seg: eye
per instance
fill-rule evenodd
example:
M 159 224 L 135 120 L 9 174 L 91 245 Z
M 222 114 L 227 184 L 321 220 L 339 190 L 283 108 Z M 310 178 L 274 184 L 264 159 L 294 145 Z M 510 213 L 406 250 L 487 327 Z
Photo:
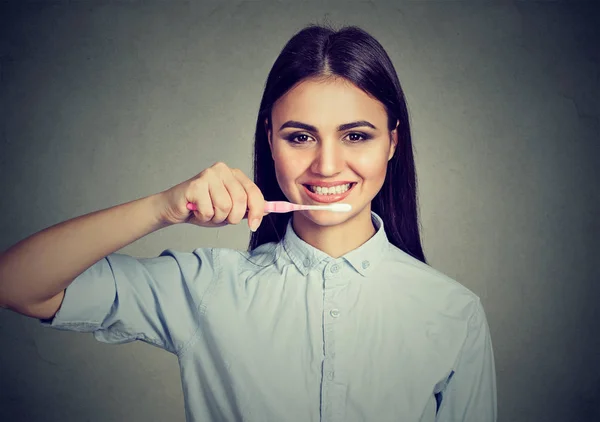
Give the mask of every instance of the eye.
M 309 135 L 305 134 L 302 134 L 294 133 L 284 137 L 288 142 L 295 144 L 305 144 L 311 141 L 312 139 Z
M 347 135 L 349 139 L 347 140 L 351 143 L 359 143 L 365 141 L 366 141 L 372 138 L 370 135 L 364 133 L 356 132 L 352 132 Z

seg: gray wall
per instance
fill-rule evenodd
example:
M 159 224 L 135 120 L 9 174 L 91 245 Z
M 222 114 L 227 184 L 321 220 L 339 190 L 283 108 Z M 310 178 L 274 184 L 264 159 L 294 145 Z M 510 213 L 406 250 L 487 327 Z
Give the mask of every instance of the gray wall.
M 482 297 L 491 328 L 497 367 L 500 421 L 584 421 L 600 417 L 598 238 L 599 86 L 599 9 L 593 3 L 521 2 L 411 2 L 389 6 L 379 2 L 333 3 L 245 2 L 229 5 L 156 2 L 81 2 L 66 5 L 0 6 L 1 55 L 0 246 L 2 250 L 33 233 L 60 221 L 158 192 L 187 179 L 219 159 L 251 174 L 251 143 L 258 105 L 267 73 L 284 43 L 307 22 L 362 25 L 384 45 L 394 62 L 407 95 L 413 124 L 425 253 L 433 267 L 453 277 Z M 36 320 L 0 310 L 0 420 L 60 421 L 184 420 L 178 365 L 175 356 L 141 343 L 113 346 L 96 342 L 91 335 L 56 331 L 40 327 Z M 203 246 L 246 247 L 249 232 L 243 225 L 211 230 L 185 225 L 161 230 L 121 250 L 135 256 L 153 256 L 168 248 L 187 250 Z

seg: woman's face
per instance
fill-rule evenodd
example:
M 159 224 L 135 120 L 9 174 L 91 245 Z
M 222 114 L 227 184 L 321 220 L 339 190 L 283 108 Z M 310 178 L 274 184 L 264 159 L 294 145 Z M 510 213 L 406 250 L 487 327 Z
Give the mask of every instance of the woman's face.
M 392 141 L 387 126 L 387 114 L 382 104 L 348 81 L 340 78 L 332 78 L 325 80 L 305 80 L 294 87 L 277 101 L 272 110 L 272 130 L 268 134 L 278 182 L 283 192 L 290 202 L 301 204 L 347 203 L 353 205 L 350 213 L 338 213 L 326 211 L 303 211 L 301 215 L 316 224 L 322 226 L 332 226 L 348 221 L 359 215 L 368 214 L 370 222 L 371 202 L 382 186 L 385 178 L 388 161 L 393 155 L 397 140 L 396 129 L 392 133 Z

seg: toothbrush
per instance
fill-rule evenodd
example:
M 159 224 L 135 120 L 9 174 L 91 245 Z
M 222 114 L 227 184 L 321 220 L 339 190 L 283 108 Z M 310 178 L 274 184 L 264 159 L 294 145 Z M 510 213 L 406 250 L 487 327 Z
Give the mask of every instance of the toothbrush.
M 326 210 L 334 212 L 349 212 L 352 208 L 350 204 L 339 203 L 335 203 L 327 205 L 307 205 L 295 204 L 284 201 L 267 201 L 265 205 L 265 213 L 284 213 L 303 210 Z M 195 204 L 188 202 L 187 209 L 192 211 L 197 209 Z
M 340 203 L 335 203 L 327 205 L 308 205 L 294 204 L 289 202 L 283 201 L 270 201 L 265 204 L 265 212 L 276 213 L 285 213 L 293 211 L 308 210 L 325 210 L 335 212 L 349 212 L 352 208 L 350 204 Z

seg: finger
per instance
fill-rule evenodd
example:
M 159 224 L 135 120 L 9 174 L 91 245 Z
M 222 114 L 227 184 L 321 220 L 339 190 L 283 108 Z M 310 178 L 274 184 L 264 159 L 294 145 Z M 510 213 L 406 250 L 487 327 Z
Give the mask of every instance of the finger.
M 217 224 L 224 222 L 227 218 L 232 207 L 232 203 L 231 198 L 221 179 L 217 179 L 209 183 L 209 191 L 212 204 L 214 211 L 214 215 L 210 222 Z
M 223 177 L 224 184 L 230 196 L 232 204 L 232 207 L 226 220 L 231 224 L 238 224 L 243 219 L 247 209 L 247 195 L 245 189 L 232 172 L 228 172 L 228 174 Z
M 207 223 L 214 217 L 214 210 L 208 189 L 208 184 L 201 181 L 195 182 L 192 187 L 192 192 L 189 196 L 188 201 L 194 203 L 197 209 L 193 211 L 195 219 L 202 223 Z
M 233 173 L 245 190 L 247 198 L 247 209 L 248 209 L 246 217 L 248 220 L 248 225 L 252 231 L 256 231 L 261 222 L 264 215 L 265 202 L 264 197 L 258 186 L 241 171 L 236 171 Z

